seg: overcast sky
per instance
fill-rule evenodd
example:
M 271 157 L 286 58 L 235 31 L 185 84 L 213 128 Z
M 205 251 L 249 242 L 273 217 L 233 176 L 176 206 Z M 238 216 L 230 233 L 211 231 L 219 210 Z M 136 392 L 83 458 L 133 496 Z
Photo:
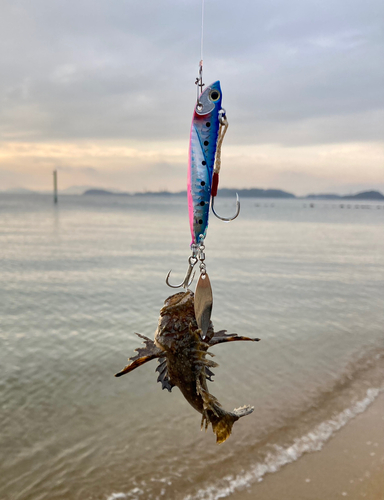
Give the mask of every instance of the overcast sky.
M 18 187 L 43 190 L 52 188 L 52 170 L 58 168 L 60 188 L 77 185 L 113 188 L 130 191 L 185 189 L 190 124 L 196 96 L 195 79 L 200 58 L 201 0 L 0 0 L 0 190 Z M 220 186 L 225 187 L 281 188 L 299 195 L 311 192 L 354 192 L 364 189 L 384 189 L 384 0 L 235 0 L 205 0 L 204 59 L 204 80 L 206 84 L 220 79 L 229 122 L 229 129 L 223 145 Z

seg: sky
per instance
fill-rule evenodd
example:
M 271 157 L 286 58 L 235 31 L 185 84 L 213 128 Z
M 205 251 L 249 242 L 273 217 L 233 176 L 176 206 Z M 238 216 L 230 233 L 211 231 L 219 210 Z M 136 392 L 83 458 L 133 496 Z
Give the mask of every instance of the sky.
M 96 187 L 133 192 L 186 189 L 189 131 L 196 98 L 195 80 L 200 59 L 201 19 L 201 0 L 0 0 L 0 190 L 19 188 L 46 190 L 52 189 L 52 171 L 58 169 L 59 191 L 73 186 Z M 236 0 L 205 0 L 203 57 L 205 84 L 220 80 L 229 127 L 223 146 L 220 187 L 249 187 L 285 189 L 298 195 L 326 192 L 346 194 L 369 189 L 384 190 L 384 2 L 380 0 Z

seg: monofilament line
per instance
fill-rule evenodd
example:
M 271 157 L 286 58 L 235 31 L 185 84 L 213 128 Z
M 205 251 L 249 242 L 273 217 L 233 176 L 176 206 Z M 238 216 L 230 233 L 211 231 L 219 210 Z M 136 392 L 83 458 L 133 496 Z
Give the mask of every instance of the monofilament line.
M 203 56 L 203 44 L 204 26 L 204 6 L 205 0 L 202 0 L 202 13 L 201 32 L 201 45 L 200 58 L 201 64 L 202 66 Z

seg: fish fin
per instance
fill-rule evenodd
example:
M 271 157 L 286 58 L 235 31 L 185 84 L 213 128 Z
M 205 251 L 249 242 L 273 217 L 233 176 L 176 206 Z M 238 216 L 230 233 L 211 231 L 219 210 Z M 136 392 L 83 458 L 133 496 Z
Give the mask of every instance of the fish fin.
M 240 336 L 234 333 L 232 334 L 228 334 L 227 335 L 226 330 L 222 330 L 218 332 L 215 332 L 212 338 L 210 339 L 209 344 L 210 347 L 222 343 L 236 341 L 258 341 L 261 339 L 257 338 L 253 338 L 242 336 Z
M 249 405 L 245 405 L 243 406 L 235 409 L 231 412 L 234 414 L 239 418 L 250 414 L 254 411 L 254 407 Z
M 159 365 L 156 369 L 156 371 L 160 373 L 156 381 L 161 382 L 163 391 L 165 389 L 166 389 L 170 392 L 175 385 L 170 380 L 167 365 L 167 361 L 165 357 L 163 357 L 158 360 Z
M 201 384 L 199 379 L 197 379 L 196 389 L 198 394 L 202 397 L 203 405 L 201 428 L 207 430 L 209 423 L 211 423 L 213 431 L 216 435 L 216 440 L 217 444 L 223 443 L 231 434 L 233 425 L 238 419 L 253 412 L 254 407 L 246 405 L 233 410 L 232 412 L 228 412 L 223 409 L 217 398 L 204 389 Z
M 205 427 L 206 431 L 210 423 L 212 425 L 212 429 L 216 436 L 217 445 L 223 443 L 230 436 L 234 422 L 235 422 L 241 417 L 234 412 L 227 412 L 220 407 L 217 400 L 213 397 L 216 401 L 211 400 L 212 404 L 207 405 L 204 401 L 204 408 L 202 413 L 201 430 Z
M 218 419 L 211 418 L 211 420 L 213 431 L 216 435 L 216 443 L 220 444 L 226 441 L 226 440 L 230 435 L 232 431 L 233 424 L 240 418 L 249 414 L 253 412 L 254 408 L 250 406 L 246 405 L 245 406 L 235 409 L 231 412 L 227 412 Z
M 239 417 L 230 413 L 229 413 L 218 419 L 212 419 L 212 427 L 213 431 L 216 435 L 216 443 L 221 444 L 227 440 L 231 433 L 233 425 L 235 421 L 237 421 Z
M 211 377 L 215 374 L 209 369 L 219 366 L 218 363 L 215 362 L 206 358 L 206 356 L 214 357 L 215 355 L 206 350 L 210 347 L 210 343 L 200 340 L 202 332 L 201 329 L 194 330 L 190 323 L 189 329 L 191 337 L 195 338 L 197 343 L 193 350 L 194 351 L 191 355 L 195 367 L 199 367 L 200 371 L 208 380 L 212 381 Z
M 140 338 L 144 339 L 145 347 L 140 347 L 135 350 L 138 354 L 128 359 L 130 362 L 126 367 L 119 372 L 114 375 L 118 377 L 130 372 L 136 368 L 153 359 L 158 358 L 165 355 L 164 351 L 155 345 L 154 341 L 148 338 L 143 335 L 136 333 Z
M 208 366 L 205 366 L 205 373 L 206 379 L 212 382 L 213 382 L 212 376 L 213 378 L 214 374 L 211 370 L 210 370 Z

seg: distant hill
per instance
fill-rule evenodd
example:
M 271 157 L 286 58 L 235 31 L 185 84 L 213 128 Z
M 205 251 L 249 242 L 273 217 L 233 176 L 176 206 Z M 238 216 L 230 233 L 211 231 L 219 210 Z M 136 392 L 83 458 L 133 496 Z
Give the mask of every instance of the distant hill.
M 81 195 L 87 190 L 95 189 L 94 188 L 94 186 L 87 185 L 84 185 L 80 186 L 71 186 L 67 188 L 63 189 L 58 189 L 60 194 L 77 195 Z M 60 184 L 59 187 L 60 188 Z
M 237 189 L 219 188 L 218 195 L 219 196 L 227 197 L 236 195 L 236 193 L 241 197 L 248 198 L 246 197 L 259 198 L 297 198 L 294 194 L 281 190 L 275 189 L 265 189 L 267 190 L 257 188 L 241 189 Z
M 255 188 L 245 189 L 223 188 L 219 189 L 218 196 L 223 197 L 229 197 L 236 196 L 236 192 L 240 197 L 248 198 L 246 197 L 259 198 L 295 198 L 295 195 L 281 190 L 271 189 L 267 189 L 267 190 Z M 187 192 L 183 191 L 173 193 L 166 191 L 162 191 L 160 192 L 153 192 L 135 193 L 135 196 L 158 195 L 165 196 L 163 195 L 172 196 L 186 196 Z
M 358 193 L 354 195 L 345 195 L 343 196 L 335 194 L 311 194 L 305 197 L 308 199 L 320 199 L 327 200 L 340 199 L 361 200 L 365 200 L 384 201 L 384 197 L 379 191 L 375 191 L 366 191 Z
M 282 190 L 274 189 L 266 189 L 252 188 L 246 189 L 220 188 L 218 194 L 219 197 L 234 197 L 237 192 L 240 198 L 272 198 L 293 199 L 297 197 L 293 194 Z M 310 194 L 305 197 L 307 199 L 334 200 L 361 200 L 384 201 L 384 197 L 379 191 L 375 191 L 366 191 L 351 195 L 344 195 L 344 196 L 333 193 Z M 89 189 L 82 193 L 86 195 L 106 196 L 104 195 L 121 196 L 186 196 L 186 191 L 182 191 L 174 193 L 168 191 L 150 192 L 140 192 L 132 194 L 125 192 L 117 192 L 101 189 Z
M 102 189 L 89 189 L 84 192 L 83 191 L 83 195 L 104 195 L 125 196 L 129 196 L 129 193 L 125 192 L 115 192 Z
M 274 189 L 267 189 L 267 190 L 255 188 L 243 189 L 221 188 L 223 189 L 219 189 L 218 196 L 223 197 L 230 197 L 235 196 L 237 192 L 240 197 L 249 198 L 297 198 L 294 194 L 280 190 Z M 159 192 L 144 192 L 134 193 L 134 196 L 186 196 L 186 191 L 182 191 L 174 193 L 166 191 L 161 191 Z M 82 194 L 87 195 L 115 195 L 119 196 L 123 195 L 127 196 L 130 193 L 118 192 L 119 193 L 101 189 L 89 189 Z
M 157 192 L 140 192 L 134 193 L 134 196 L 149 196 L 147 195 L 154 196 L 186 196 L 187 192 L 187 191 L 174 192 L 164 191 L 161 191 Z
M 177 192 L 161 191 L 152 191 L 132 193 L 98 188 L 87 188 L 87 186 L 73 186 L 63 190 L 59 190 L 59 195 L 76 194 L 91 196 L 134 196 L 138 197 L 153 196 L 166 196 L 170 197 L 179 196 L 186 196 L 187 192 L 185 190 Z M 224 188 L 219 188 L 218 197 L 233 197 L 238 193 L 241 198 L 269 198 L 292 199 L 298 198 L 294 194 L 283 190 L 275 189 L 270 189 L 250 188 L 246 189 Z M 356 200 L 379 201 L 384 201 L 384 196 L 380 191 L 370 190 L 347 195 L 341 195 L 334 193 L 312 193 L 299 198 L 318 200 Z M 51 191 L 34 191 L 22 188 L 12 188 L 2 192 L 12 194 L 46 194 L 51 195 Z
M 354 195 L 351 195 L 343 196 L 344 199 L 366 200 L 384 201 L 384 197 L 380 192 L 376 191 L 364 191 L 366 192 L 361 192 Z
M 313 199 L 328 200 L 341 199 L 342 197 L 341 195 L 333 194 L 310 194 L 305 197 L 307 199 Z
M 236 192 L 242 198 L 272 198 L 293 199 L 298 198 L 312 200 L 356 200 L 379 201 L 384 201 L 384 195 L 379 191 L 364 191 L 354 194 L 342 195 L 334 193 L 312 193 L 305 196 L 296 196 L 292 193 L 278 189 L 268 189 L 252 188 L 246 189 L 224 188 L 219 188 L 218 196 L 221 198 L 236 196 Z M 76 194 L 90 196 L 183 196 L 187 196 L 187 191 L 179 191 L 175 193 L 168 191 L 148 191 L 136 193 L 113 190 L 84 186 L 74 186 L 61 190 L 59 188 L 59 195 Z M 15 188 L 2 191 L 0 193 L 19 194 L 46 194 L 51 195 L 53 191 L 34 191 L 23 188 Z

